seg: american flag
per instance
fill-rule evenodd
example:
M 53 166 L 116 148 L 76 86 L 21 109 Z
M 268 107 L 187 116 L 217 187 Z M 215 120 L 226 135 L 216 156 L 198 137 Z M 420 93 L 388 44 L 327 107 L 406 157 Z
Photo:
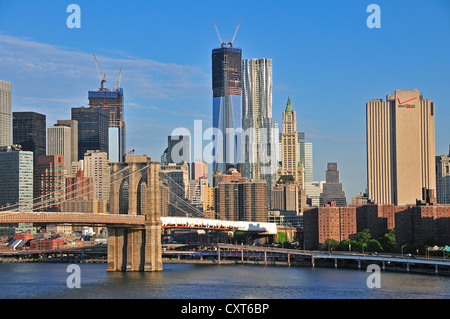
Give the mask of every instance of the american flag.
M 135 149 L 133 149 L 129 151 L 128 154 L 135 154 Z

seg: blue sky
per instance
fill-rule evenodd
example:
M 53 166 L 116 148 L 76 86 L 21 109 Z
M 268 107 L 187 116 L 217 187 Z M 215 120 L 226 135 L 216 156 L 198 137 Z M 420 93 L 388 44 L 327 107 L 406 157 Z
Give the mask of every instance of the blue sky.
M 47 115 L 47 125 L 53 125 L 57 119 L 70 119 L 70 108 L 87 104 L 87 91 L 98 88 L 99 80 L 92 54 L 96 54 L 102 71 L 107 74 L 107 87 L 115 87 L 119 69 L 123 68 L 121 83 L 125 93 L 126 108 L 125 117 L 128 131 L 127 148 L 159 160 L 172 130 L 181 126 L 192 130 L 194 120 L 202 120 L 204 129 L 211 126 L 212 108 L 211 73 L 211 50 L 220 45 L 211 19 L 216 22 L 222 37 L 232 37 L 238 21 L 242 19 L 234 44 L 243 49 L 243 58 L 271 58 L 273 62 L 273 117 L 281 125 L 282 111 L 289 95 L 297 112 L 298 130 L 306 132 L 306 139 L 314 146 L 314 180 L 325 180 L 326 162 L 337 162 L 348 199 L 366 189 L 365 103 L 372 99 L 382 98 L 398 89 L 419 89 L 424 97 L 436 102 L 436 154 L 447 154 L 450 141 L 450 38 L 450 0 L 421 1 L 401 0 L 307 1 L 98 1 L 12 1 L 0 0 L 0 79 L 13 82 L 13 111 L 36 111 Z M 81 7 L 81 29 L 70 29 L 66 26 L 67 6 L 73 2 Z M 368 29 L 366 7 L 373 2 L 381 7 L 381 29 Z

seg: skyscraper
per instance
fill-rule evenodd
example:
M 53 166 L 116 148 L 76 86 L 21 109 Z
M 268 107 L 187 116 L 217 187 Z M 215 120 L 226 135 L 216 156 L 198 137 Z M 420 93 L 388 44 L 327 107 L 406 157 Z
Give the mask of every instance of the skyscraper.
M 11 88 L 11 84 L 12 83 L 0 80 L 0 146 L 4 146 L 11 145 L 12 141 L 12 107 Z
M 289 96 L 285 110 L 283 112 L 283 126 L 281 135 L 282 149 L 281 148 L 282 156 L 282 165 L 278 173 L 280 177 L 291 177 L 293 181 L 299 183 L 300 188 L 303 189 L 304 185 L 304 169 L 299 162 L 298 149 L 298 135 L 296 125 L 297 125 L 296 118 L 296 113 L 292 107 L 291 101 Z
M 77 162 L 78 160 L 78 122 L 75 120 L 57 120 L 57 124 L 54 126 L 65 126 L 70 127 L 71 131 L 71 139 L 70 137 L 71 145 L 71 157 L 70 162 Z
M 278 131 L 275 130 L 275 124 L 272 115 L 272 59 L 249 59 L 242 62 L 242 127 L 243 131 L 242 138 L 242 159 L 241 157 L 242 176 L 255 181 L 265 180 L 268 187 L 269 204 L 270 206 L 271 190 L 276 182 L 276 177 L 278 166 L 277 160 L 278 144 Z
M 240 147 L 240 133 L 242 117 L 241 84 L 241 72 L 242 50 L 239 48 L 235 48 L 231 44 L 222 43 L 221 47 L 212 50 L 212 78 L 213 100 L 213 122 L 214 136 L 213 145 L 214 149 L 213 160 L 213 171 L 218 171 L 225 172 L 232 167 L 236 167 L 239 161 Z
M 448 156 L 443 155 L 439 156 L 436 156 L 436 199 L 438 204 L 450 204 L 450 150 Z
M 305 141 L 305 132 L 298 132 L 298 146 L 299 150 L 298 152 L 299 158 L 299 162 L 301 162 L 304 169 L 304 181 L 305 185 L 313 182 L 313 147 L 312 143 Z
M 109 201 L 110 191 L 110 172 L 109 163 L 106 152 L 94 151 L 89 151 L 84 154 L 84 164 L 85 176 L 88 178 L 92 178 L 93 190 L 93 200 L 102 201 Z
M 13 112 L 13 144 L 21 145 L 23 151 L 32 151 L 34 155 L 34 166 L 36 166 L 39 157 L 46 155 L 46 115 L 33 112 Z
M 106 109 L 108 112 L 108 135 L 109 137 L 107 154 L 109 162 L 124 162 L 126 153 L 125 149 L 126 127 L 124 120 L 124 98 L 123 89 L 117 86 L 115 90 L 113 90 L 101 87 L 96 91 L 88 91 L 89 107 L 94 108 Z
M 61 205 L 65 198 L 65 180 L 64 155 L 49 155 L 47 156 L 40 156 L 34 174 L 33 192 L 36 206 L 35 210 L 42 211 L 60 211 Z
M 76 120 L 78 123 L 78 160 L 82 159 L 87 151 L 98 151 L 108 153 L 108 135 L 108 120 L 109 112 L 107 109 L 91 107 L 93 108 L 78 107 L 78 108 L 71 108 L 72 116 L 72 120 Z
M 71 128 L 66 126 L 53 126 L 51 127 L 47 127 L 47 155 L 62 155 L 64 159 L 64 167 L 66 175 L 71 173 L 71 161 L 72 157 L 71 150 L 72 152 L 71 141 Z
M 347 206 L 346 198 L 343 189 L 342 184 L 339 180 L 339 172 L 337 169 L 337 163 L 328 163 L 327 166 L 326 177 L 326 181 L 323 185 L 323 190 L 320 196 L 320 206 L 326 205 L 332 202 L 332 201 L 336 202 L 336 207 L 342 207 Z
M 33 205 L 33 153 L 29 151 L 22 151 L 19 145 L 18 145 L 0 147 L 0 210 L 9 210 L 32 211 Z
M 396 90 L 394 94 L 387 95 L 385 103 L 381 99 L 369 101 L 366 105 L 367 173 L 367 180 L 368 198 L 378 204 L 391 204 L 398 205 L 415 204 L 417 200 L 425 200 L 436 188 L 435 155 L 435 135 L 434 102 L 424 99 L 419 90 Z

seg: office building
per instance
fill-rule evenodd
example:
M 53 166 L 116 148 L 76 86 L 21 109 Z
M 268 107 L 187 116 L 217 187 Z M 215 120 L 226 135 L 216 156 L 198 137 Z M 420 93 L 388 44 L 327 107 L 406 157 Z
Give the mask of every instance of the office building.
M 113 90 L 101 87 L 96 91 L 88 91 L 89 108 L 104 109 L 108 111 L 108 148 L 106 151 L 108 154 L 108 158 L 109 162 L 124 162 L 126 153 L 126 126 L 124 120 L 124 98 L 123 89 L 118 86 Z
M 313 183 L 313 146 L 311 142 L 307 143 L 305 140 L 305 132 L 298 132 L 298 153 L 299 157 L 298 161 L 301 163 L 304 168 L 304 184 Z
M 242 93 L 241 84 L 241 72 L 242 50 L 234 47 L 230 44 L 222 43 L 221 47 L 212 50 L 212 79 L 213 101 L 213 128 L 215 137 L 213 141 L 214 152 L 213 154 L 213 171 L 219 171 L 224 172 L 233 167 L 237 168 L 239 162 L 240 148 L 240 136 L 239 132 L 241 128 L 242 114 L 242 104 L 241 97 Z
M 379 204 L 393 204 L 398 205 L 413 204 L 418 200 L 425 200 L 424 195 L 436 189 L 435 154 L 435 104 L 429 100 L 424 99 L 419 90 L 396 90 L 394 94 L 387 95 L 385 103 L 380 99 L 372 100 L 366 104 L 367 169 L 367 186 L 369 199 Z
M 34 183 L 33 191 L 35 202 L 35 210 L 40 211 L 60 211 L 61 204 L 65 199 L 65 176 L 64 155 L 49 155 L 47 156 L 39 156 L 34 175 Z
M 34 112 L 13 112 L 13 144 L 22 146 L 22 151 L 29 151 L 33 152 L 34 158 L 34 166 L 36 166 L 39 157 L 46 155 L 46 115 L 41 114 Z
M 320 206 L 331 204 L 331 202 L 335 202 L 337 207 L 342 207 L 347 206 L 346 197 L 343 188 L 342 184 L 339 180 L 339 172 L 337 168 L 337 163 L 328 163 L 327 166 L 326 177 L 326 181 L 323 185 L 323 190 L 320 196 Z
M 268 187 L 269 206 L 271 202 L 271 188 L 275 186 L 278 166 L 277 160 L 278 150 L 278 131 L 275 130 L 275 124 L 272 115 L 272 59 L 248 59 L 242 61 L 242 125 L 243 133 L 241 137 L 242 148 L 241 167 L 242 176 L 255 181 L 265 180 Z
M 295 182 L 299 183 L 300 188 L 304 188 L 304 169 L 299 162 L 298 147 L 298 138 L 296 117 L 296 113 L 292 107 L 291 101 L 289 96 L 285 110 L 283 112 L 283 126 L 281 136 L 282 147 L 281 151 L 282 155 L 282 165 L 278 172 L 279 177 L 291 178 Z
M 82 107 L 72 108 L 71 111 L 72 115 L 71 119 L 78 121 L 78 160 L 82 160 L 86 152 L 91 151 L 96 151 L 103 152 L 107 154 L 109 149 L 108 144 L 109 139 L 108 126 L 109 113 L 107 109 L 91 107 L 93 108 L 87 108 L 80 106 Z
M 314 207 L 319 207 L 320 205 L 320 196 L 323 191 L 323 185 L 326 181 L 313 181 L 315 182 L 305 184 L 304 188 L 307 198 L 308 205 Z
M 215 213 L 218 219 L 224 220 L 239 221 L 267 222 L 268 218 L 267 186 L 265 181 L 245 181 L 243 182 L 221 182 L 216 186 L 214 188 L 214 197 Z
M 78 160 L 78 122 L 75 120 L 57 120 L 57 124 L 54 126 L 63 126 L 70 127 L 71 131 L 70 143 L 71 147 L 71 152 L 70 150 L 71 156 L 70 163 L 79 161 Z
M 436 156 L 435 164 L 436 166 L 436 199 L 438 204 L 450 204 L 450 150 L 448 156 L 443 155 L 439 156 Z
M 191 172 L 192 176 L 191 179 L 195 180 L 199 180 L 199 178 L 208 178 L 208 165 L 206 162 L 196 161 L 192 163 Z
M 110 170 L 109 163 L 106 152 L 94 151 L 88 151 L 84 156 L 84 170 L 86 178 L 92 178 L 93 192 L 93 200 L 100 201 L 109 201 L 110 191 Z
M 33 153 L 28 151 L 22 151 L 18 145 L 0 147 L 0 210 L 28 211 L 32 211 L 33 205 Z
M 243 182 L 248 180 L 247 178 L 243 177 L 242 176 L 240 172 L 236 169 L 234 168 L 230 168 L 226 173 L 218 172 L 214 172 L 213 175 L 213 187 L 217 186 L 221 182 Z
M 72 149 L 71 143 L 72 139 L 72 131 L 70 127 L 64 126 L 53 126 L 51 127 L 47 127 L 47 155 L 62 155 L 64 158 L 64 163 L 65 175 L 69 175 L 71 173 Z
M 6 146 L 11 145 L 12 141 L 12 103 L 11 84 L 12 83 L 0 80 L 0 146 Z

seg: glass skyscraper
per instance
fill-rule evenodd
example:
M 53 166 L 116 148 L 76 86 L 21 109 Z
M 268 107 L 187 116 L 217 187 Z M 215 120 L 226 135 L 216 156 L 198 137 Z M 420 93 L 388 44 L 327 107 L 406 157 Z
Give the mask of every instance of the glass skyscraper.
M 236 169 L 240 156 L 240 133 L 242 116 L 241 85 L 241 72 L 242 50 L 239 48 L 234 48 L 230 45 L 222 44 L 221 48 L 212 49 L 212 78 L 213 100 L 213 122 L 214 136 L 213 145 L 214 149 L 213 160 L 213 171 L 218 171 L 225 172 L 230 168 L 235 167 Z
M 108 110 L 108 117 L 109 137 L 108 150 L 107 150 L 109 162 L 124 162 L 126 153 L 125 148 L 126 127 L 124 121 L 124 96 L 122 88 L 117 87 L 115 90 L 100 88 L 96 91 L 88 91 L 89 106 L 92 108 L 102 108 Z
M 86 152 L 90 150 L 93 151 L 108 152 L 109 139 L 108 124 L 108 118 L 109 114 L 108 109 L 89 107 L 91 108 L 79 107 L 77 108 L 72 108 L 72 120 L 78 121 L 78 160 L 83 159 Z
M 22 151 L 20 147 L 14 145 L 12 146 L 8 146 L 0 147 L 0 210 L 28 211 L 32 211 L 33 203 L 33 153 L 29 151 Z
M 36 166 L 39 156 L 46 156 L 46 115 L 34 112 L 13 112 L 13 144 L 21 145 L 23 151 L 29 151 L 33 152 L 34 158 L 34 167 Z

